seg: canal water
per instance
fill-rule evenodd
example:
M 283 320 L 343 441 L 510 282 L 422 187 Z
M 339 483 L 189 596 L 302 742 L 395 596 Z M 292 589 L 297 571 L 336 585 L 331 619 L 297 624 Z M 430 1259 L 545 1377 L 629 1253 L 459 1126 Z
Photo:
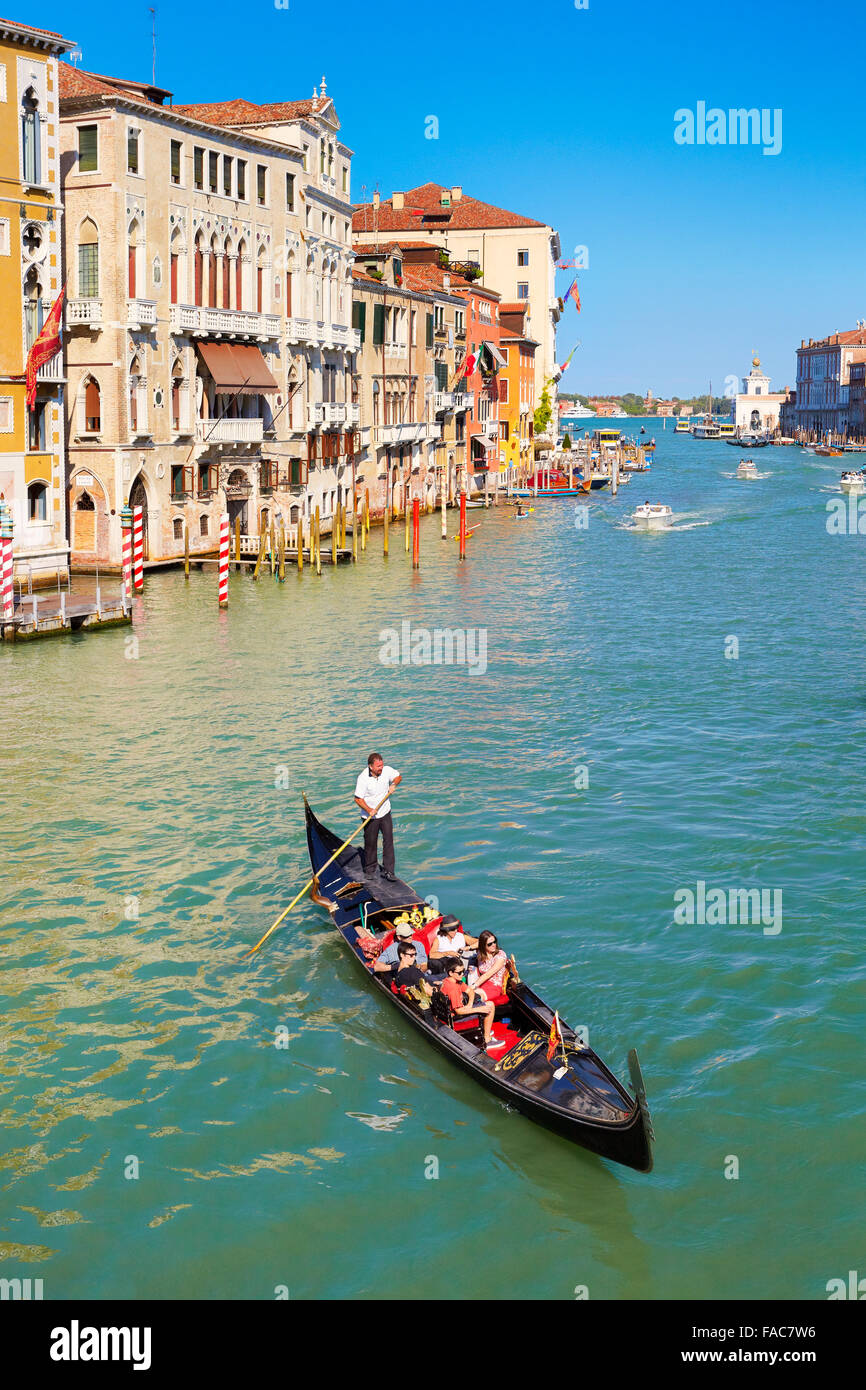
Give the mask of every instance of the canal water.
M 658 429 L 653 471 L 590 503 L 587 527 L 571 502 L 539 501 L 527 522 L 502 509 L 481 514 L 462 567 L 436 516 L 423 521 L 421 571 L 413 574 L 396 526 L 387 562 L 376 530 L 360 564 L 276 581 L 231 575 L 229 612 L 217 612 L 215 572 L 153 574 L 129 629 L 0 650 L 3 811 L 0 1274 L 43 1279 L 44 1297 L 195 1298 L 575 1298 L 826 1298 L 826 1281 L 862 1267 L 863 911 L 866 537 L 828 533 L 826 503 L 837 497 L 840 463 L 781 447 L 755 454 L 762 479 L 736 481 L 737 451 Z M 645 1176 L 606 1164 L 514 1114 L 434 1053 L 368 989 L 320 910 L 305 902 L 252 962 L 241 959 L 307 876 L 301 793 L 334 829 L 352 829 L 354 779 L 373 748 L 405 775 L 395 802 L 399 872 L 477 929 L 493 926 L 530 981 L 624 1078 L 629 1047 L 640 1052 L 657 1135 L 655 1172 Z M 387 633 L 459 627 L 477 634 L 472 666 L 385 664 Z M 667 534 L 635 534 L 626 518 L 644 498 L 670 503 L 676 519 Z M 731 922 L 729 892 L 764 889 L 767 913 Z

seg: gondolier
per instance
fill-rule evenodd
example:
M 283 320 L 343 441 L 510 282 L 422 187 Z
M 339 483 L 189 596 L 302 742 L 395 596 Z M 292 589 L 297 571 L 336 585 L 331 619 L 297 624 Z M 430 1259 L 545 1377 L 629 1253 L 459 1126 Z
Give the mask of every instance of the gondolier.
M 374 874 L 378 866 L 377 857 L 378 835 L 382 833 L 383 845 L 381 875 L 388 881 L 395 881 L 395 863 L 392 816 L 390 800 L 385 800 L 374 816 L 364 827 L 364 868 L 367 875 Z M 368 758 L 367 768 L 358 776 L 355 791 L 355 801 L 366 817 L 370 816 L 384 796 L 401 782 L 403 776 L 395 769 L 386 765 L 381 753 L 371 753 Z

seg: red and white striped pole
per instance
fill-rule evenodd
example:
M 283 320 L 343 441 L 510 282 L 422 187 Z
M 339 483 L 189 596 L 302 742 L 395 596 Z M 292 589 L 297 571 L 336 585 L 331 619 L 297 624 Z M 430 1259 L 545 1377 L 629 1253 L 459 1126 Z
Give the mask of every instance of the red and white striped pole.
M 143 589 L 143 509 L 140 505 L 133 508 L 133 576 L 135 593 L 140 593 Z
M 0 515 L 0 571 L 0 597 L 2 597 L 2 613 L 5 621 L 11 621 L 14 615 L 13 570 L 13 523 L 11 511 L 5 508 Z
M 218 592 L 220 608 L 226 608 L 228 604 L 228 584 L 230 545 L 230 526 L 228 514 L 221 516 L 220 525 L 219 574 Z
M 132 509 L 127 506 L 121 510 L 122 550 L 122 582 L 124 607 L 131 605 L 132 591 L 132 534 L 133 516 Z

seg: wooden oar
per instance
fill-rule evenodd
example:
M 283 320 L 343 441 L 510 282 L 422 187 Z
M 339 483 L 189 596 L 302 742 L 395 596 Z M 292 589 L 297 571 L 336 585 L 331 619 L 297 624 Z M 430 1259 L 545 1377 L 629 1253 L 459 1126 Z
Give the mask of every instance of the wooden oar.
M 254 947 L 244 953 L 244 959 L 255 954 L 296 905 L 313 886 L 322 871 L 332 863 L 350 844 L 355 835 L 373 818 L 384 803 L 391 795 L 393 789 L 389 789 L 365 820 L 350 835 L 312 877 Z

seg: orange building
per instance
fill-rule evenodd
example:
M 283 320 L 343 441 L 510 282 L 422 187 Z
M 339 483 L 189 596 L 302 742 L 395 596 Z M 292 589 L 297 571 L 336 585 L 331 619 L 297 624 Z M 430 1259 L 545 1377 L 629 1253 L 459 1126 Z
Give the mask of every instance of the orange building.
M 506 364 L 500 371 L 499 386 L 499 417 L 500 425 L 499 472 L 514 480 L 519 476 L 521 468 L 530 469 L 533 461 L 533 420 L 535 409 L 535 360 L 538 343 L 530 334 L 528 303 L 502 303 L 500 307 L 501 338 L 500 349 Z

